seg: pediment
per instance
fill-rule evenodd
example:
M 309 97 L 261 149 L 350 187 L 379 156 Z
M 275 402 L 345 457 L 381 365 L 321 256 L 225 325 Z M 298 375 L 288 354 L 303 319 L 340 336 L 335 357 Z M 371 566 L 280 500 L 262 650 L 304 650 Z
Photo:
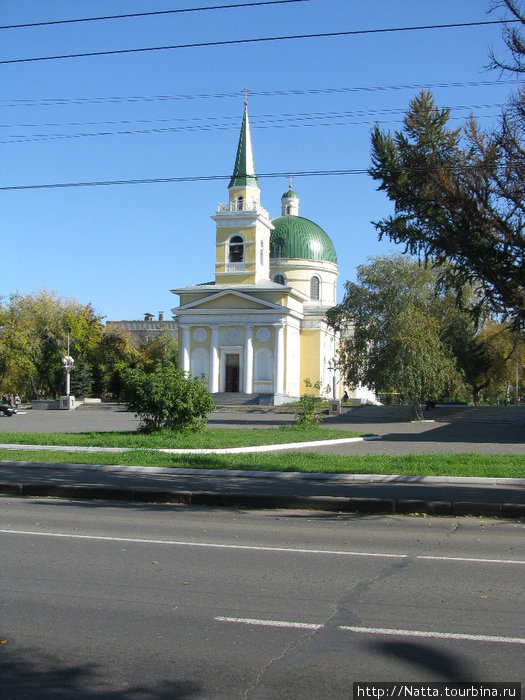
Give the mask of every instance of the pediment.
M 264 311 L 285 311 L 286 307 L 268 301 L 253 295 L 233 290 L 225 290 L 217 293 L 208 294 L 187 304 L 182 304 L 174 311 L 178 312 L 188 310 L 206 310 L 215 311 L 219 310 L 232 311 L 253 311 L 257 310 Z

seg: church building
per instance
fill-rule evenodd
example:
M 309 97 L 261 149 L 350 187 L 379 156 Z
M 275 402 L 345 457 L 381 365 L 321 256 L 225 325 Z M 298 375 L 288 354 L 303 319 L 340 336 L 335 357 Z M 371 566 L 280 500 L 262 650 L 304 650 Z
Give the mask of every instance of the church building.
M 325 312 L 336 303 L 338 269 L 336 252 L 330 238 L 320 226 L 299 215 L 299 196 L 290 188 L 281 197 L 281 215 L 272 219 L 261 203 L 261 191 L 255 169 L 246 100 L 233 173 L 228 188 L 228 202 L 219 203 L 213 218 L 215 225 L 215 281 L 171 290 L 180 297 L 180 305 L 172 310 L 179 329 L 180 366 L 192 376 L 203 378 L 212 394 L 226 393 L 244 395 L 242 399 L 276 406 L 294 400 L 305 392 L 305 378 L 313 384 L 320 381 L 321 390 L 309 389 L 314 393 L 332 397 L 334 387 L 338 397 L 342 391 L 335 366 L 339 337 L 326 323 Z

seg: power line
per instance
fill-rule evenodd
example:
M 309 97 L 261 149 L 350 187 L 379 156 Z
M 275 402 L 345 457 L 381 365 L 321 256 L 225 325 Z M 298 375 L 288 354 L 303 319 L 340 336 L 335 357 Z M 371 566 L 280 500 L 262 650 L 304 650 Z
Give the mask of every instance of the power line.
M 33 143 L 31 142 L 110 136 L 164 134 L 184 132 L 222 131 L 238 129 L 238 117 L 223 117 L 175 119 L 141 120 L 137 122 L 123 121 L 80 124 L 69 124 L 71 126 L 95 125 L 100 124 L 116 125 L 140 123 L 162 123 L 175 121 L 186 122 L 204 122 L 195 124 L 182 124 L 177 126 L 109 131 L 41 134 L 21 134 L 5 136 L 0 144 Z M 379 115 L 384 117 L 404 115 L 407 109 L 379 109 L 375 110 L 359 110 L 352 112 L 334 112 L 251 116 L 251 125 L 253 129 L 281 128 L 298 128 L 356 126 L 361 125 L 402 123 L 400 119 L 387 118 L 365 119 L 366 116 Z M 460 105 L 449 109 L 460 110 L 483 109 L 500 107 L 504 104 L 487 104 L 485 105 Z M 0 124 L 0 128 L 28 128 L 60 126 L 69 126 L 65 124 L 21 125 L 11 126 Z M 498 115 L 476 115 L 477 120 L 483 118 L 493 118 Z M 451 116 L 450 119 L 461 119 L 461 116 Z M 358 121 L 347 120 L 364 117 Z
M 36 184 L 24 185 L 0 186 L 0 191 L 13 191 L 59 189 L 87 187 L 95 187 L 125 185 L 161 184 L 231 180 L 231 174 L 228 175 L 187 176 L 163 178 L 146 178 L 126 180 L 127 179 L 115 180 Z M 369 175 L 369 168 L 358 168 L 354 169 L 344 169 L 297 171 L 293 172 L 294 177 L 315 177 Z M 283 178 L 289 179 L 289 171 L 284 172 L 258 173 L 257 177 L 262 179 Z M 425 172 L 430 168 L 411 168 L 411 172 Z M 480 168 L 473 165 L 471 169 Z
M 475 22 L 452 23 L 437 25 L 426 25 L 406 27 L 371 29 L 367 30 L 357 30 L 308 34 L 302 34 L 283 36 L 203 42 L 165 46 L 145 47 L 139 48 L 69 54 L 49 56 L 1 60 L 0 65 L 79 58 L 98 57 L 113 55 L 120 55 L 147 52 L 171 50 L 212 47 L 282 41 L 319 38 L 332 38 L 348 36 L 427 30 L 486 26 L 491 25 L 498 25 L 519 22 L 519 20 L 488 20 Z
M 239 91 L 229 93 L 180 94 L 170 95 L 90 97 L 26 99 L 0 100 L 0 106 L 8 107 L 65 106 L 91 104 L 110 104 L 189 100 L 210 99 L 239 99 Z M 521 85 L 519 78 L 511 79 L 497 80 L 409 84 L 378 86 L 365 86 L 322 88 L 275 90 L 271 91 L 260 91 L 252 90 L 250 94 L 257 97 L 279 97 L 324 94 L 341 94 L 357 92 L 394 91 L 425 89 L 430 90 L 440 88 L 488 87 L 492 86 Z
M 70 127 L 107 125 L 114 126 L 124 125 L 180 122 L 184 129 L 189 121 L 191 129 L 195 126 L 204 128 L 208 128 L 208 123 L 212 126 L 218 125 L 222 128 L 221 121 L 234 123 L 231 126 L 238 128 L 239 115 L 224 115 L 222 116 L 196 117 L 171 117 L 151 119 L 130 119 L 78 122 L 58 122 L 19 124 L 0 124 L 0 128 L 29 128 L 52 127 Z M 360 116 L 387 115 L 393 114 L 397 115 L 406 113 L 406 108 L 376 108 L 372 109 L 359 109 L 347 111 L 335 111 L 287 113 L 250 114 L 250 120 L 254 127 L 271 121 L 309 121 L 321 118 L 333 119 Z M 504 107 L 505 103 L 488 103 L 490 104 L 450 105 L 443 105 L 442 109 L 455 110 L 491 109 Z M 224 125 L 229 129 L 230 124 Z
M 123 185 L 155 184 L 208 181 L 227 180 L 231 180 L 231 174 L 229 175 L 190 176 L 163 178 L 148 178 L 128 180 L 95 181 L 87 182 L 77 182 L 23 185 L 7 186 L 0 186 L 0 191 L 32 190 L 45 189 L 58 189 L 84 187 L 93 187 Z M 369 173 L 367 169 L 350 169 L 344 170 L 304 171 L 298 172 L 294 172 L 294 177 L 329 176 L 354 175 L 360 175 Z M 286 172 L 257 174 L 258 178 L 289 178 L 289 171 Z
M 95 17 L 79 18 L 28 23 L 16 25 L 10 25 L 0 26 L 0 30 L 32 28 L 37 27 L 67 24 L 98 21 L 143 17 L 204 11 L 241 8 L 268 5 L 278 5 L 287 3 L 306 2 L 311 0 L 260 0 L 260 1 L 248 3 L 239 3 L 227 5 L 177 9 L 173 10 L 154 11 Z

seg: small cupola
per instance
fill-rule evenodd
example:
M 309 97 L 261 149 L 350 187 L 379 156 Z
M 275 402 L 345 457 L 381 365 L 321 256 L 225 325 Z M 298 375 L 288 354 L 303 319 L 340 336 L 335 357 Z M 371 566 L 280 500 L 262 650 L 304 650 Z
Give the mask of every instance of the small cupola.
M 284 216 L 289 215 L 294 216 L 298 216 L 299 212 L 299 198 L 296 192 L 292 190 L 292 176 L 290 175 L 289 187 L 288 191 L 283 194 L 281 198 L 281 215 Z

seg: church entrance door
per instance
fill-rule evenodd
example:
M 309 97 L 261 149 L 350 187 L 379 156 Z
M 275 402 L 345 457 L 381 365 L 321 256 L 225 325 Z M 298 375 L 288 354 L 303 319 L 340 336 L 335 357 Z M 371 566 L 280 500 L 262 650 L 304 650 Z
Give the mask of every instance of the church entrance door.
M 225 392 L 239 392 L 239 380 L 240 358 L 239 354 L 227 353 L 225 360 Z

